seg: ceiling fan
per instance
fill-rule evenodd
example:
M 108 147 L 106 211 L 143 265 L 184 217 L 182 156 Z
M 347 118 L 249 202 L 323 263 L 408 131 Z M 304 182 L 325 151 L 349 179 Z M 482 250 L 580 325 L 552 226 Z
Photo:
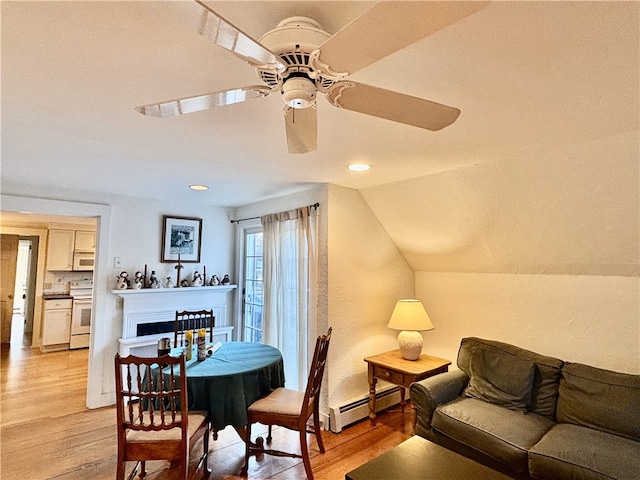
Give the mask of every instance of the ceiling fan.
M 416 97 L 348 80 L 349 75 L 435 32 L 451 25 L 484 8 L 489 2 L 456 2 L 394 1 L 378 3 L 333 35 L 324 31 L 319 23 L 309 17 L 291 17 L 280 22 L 276 28 L 267 32 L 257 42 L 222 17 L 200 0 L 195 0 L 201 11 L 199 33 L 251 65 L 256 71 L 263 84 L 249 86 L 139 106 L 135 109 L 146 116 L 166 117 L 201 111 L 263 97 L 279 91 L 285 104 L 284 115 L 288 149 L 288 153 L 305 153 L 317 149 L 317 117 L 316 102 L 318 93 L 324 94 L 329 103 L 333 106 L 433 131 L 439 130 L 453 123 L 461 113 L 459 109 Z

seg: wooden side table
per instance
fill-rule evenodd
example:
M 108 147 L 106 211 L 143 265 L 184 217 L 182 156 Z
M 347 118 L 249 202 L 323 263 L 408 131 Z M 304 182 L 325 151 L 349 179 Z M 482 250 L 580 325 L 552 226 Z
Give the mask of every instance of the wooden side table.
M 404 411 L 405 399 L 405 389 L 409 387 L 411 383 L 430 377 L 437 374 L 447 372 L 451 361 L 423 354 L 415 361 L 402 359 L 399 349 L 364 358 L 368 365 L 369 401 L 369 416 L 372 426 L 376 424 L 375 398 L 376 400 L 375 390 L 377 378 L 402 387 L 400 390 L 402 411 Z

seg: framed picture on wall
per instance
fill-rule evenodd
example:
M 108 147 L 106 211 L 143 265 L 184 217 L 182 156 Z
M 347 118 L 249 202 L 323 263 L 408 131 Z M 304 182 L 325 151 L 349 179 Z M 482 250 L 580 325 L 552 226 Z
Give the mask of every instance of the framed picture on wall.
M 202 218 L 186 217 L 180 217 L 165 215 L 163 217 L 163 226 L 161 260 L 163 262 L 178 262 L 179 259 L 181 263 L 199 263 L 201 254 L 201 242 Z

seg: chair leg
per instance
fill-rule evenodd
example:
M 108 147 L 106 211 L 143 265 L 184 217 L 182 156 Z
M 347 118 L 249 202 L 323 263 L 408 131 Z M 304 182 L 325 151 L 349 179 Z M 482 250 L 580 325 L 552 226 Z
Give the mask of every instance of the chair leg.
M 304 466 L 306 474 L 308 480 L 313 480 L 313 473 L 311 467 L 310 461 L 307 441 L 306 434 L 306 428 L 301 428 L 299 432 L 300 436 L 300 444 L 303 461 Z
M 251 434 L 251 422 L 250 420 L 246 426 L 245 449 L 245 461 L 243 466 L 241 472 L 244 476 L 248 475 L 248 466 L 250 454 Z
M 184 480 L 188 480 L 188 478 L 189 456 L 187 455 L 180 463 L 180 478 Z
M 124 480 L 125 468 L 125 462 L 119 458 L 118 459 L 117 466 L 116 479 L 119 480 Z
M 208 463 L 209 449 L 209 439 L 211 432 L 209 425 L 205 432 L 203 439 L 203 478 L 208 478 L 209 474 L 211 470 Z
M 268 434 L 266 438 L 267 443 L 271 443 L 272 439 L 272 425 L 268 425 Z
M 313 417 L 314 425 L 314 431 L 320 452 L 325 454 L 325 449 L 323 443 L 321 432 L 319 417 L 319 413 L 314 413 Z

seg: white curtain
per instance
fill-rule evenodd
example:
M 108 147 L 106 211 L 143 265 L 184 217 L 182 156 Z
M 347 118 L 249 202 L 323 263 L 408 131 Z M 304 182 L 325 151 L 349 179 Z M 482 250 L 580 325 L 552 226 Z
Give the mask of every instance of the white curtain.
M 263 312 L 263 341 L 279 349 L 283 356 L 287 389 L 304 390 L 308 374 L 310 349 L 309 344 L 310 331 L 315 342 L 317 303 L 317 208 L 303 207 L 291 211 L 267 215 L 260 218 L 263 228 L 263 269 L 264 289 Z

